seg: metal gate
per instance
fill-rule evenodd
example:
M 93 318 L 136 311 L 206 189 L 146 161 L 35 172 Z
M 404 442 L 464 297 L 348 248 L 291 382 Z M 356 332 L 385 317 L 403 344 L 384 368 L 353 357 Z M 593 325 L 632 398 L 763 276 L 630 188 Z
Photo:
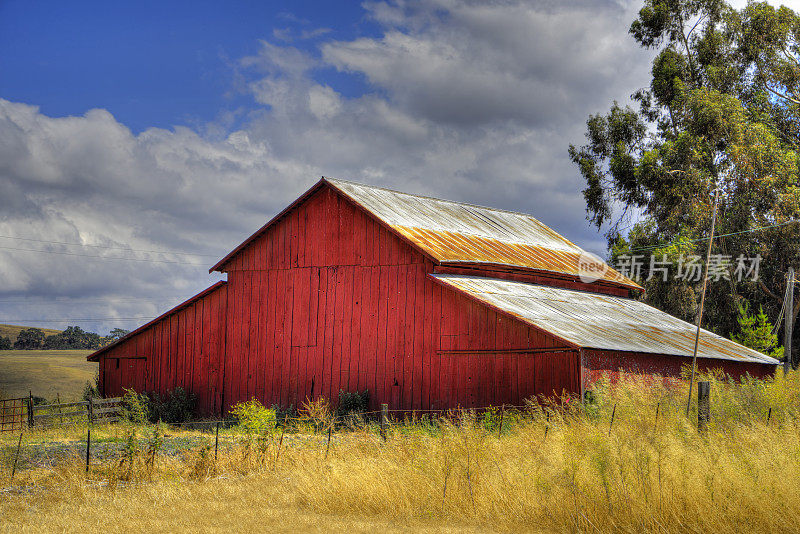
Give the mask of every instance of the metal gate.
M 14 398 L 10 399 L 0 399 L 0 432 L 5 432 L 20 431 L 24 428 L 25 405 L 29 398 Z

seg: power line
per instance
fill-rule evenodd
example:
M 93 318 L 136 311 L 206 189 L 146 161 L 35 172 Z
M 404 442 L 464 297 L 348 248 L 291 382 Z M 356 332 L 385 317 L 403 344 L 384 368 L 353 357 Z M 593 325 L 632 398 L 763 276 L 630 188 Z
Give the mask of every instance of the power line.
M 111 321 L 136 320 L 153 319 L 157 316 L 150 316 L 146 317 L 116 317 L 94 318 L 61 319 L 0 319 L 0 323 L 5 324 L 34 323 L 65 323 L 85 321 Z
M 781 223 L 776 223 L 776 224 L 753 228 L 741 231 L 724 234 L 719 234 L 714 237 L 719 238 L 732 236 L 759 231 L 761 230 L 779 227 L 794 223 L 800 222 L 800 220 L 791 220 Z M 673 246 L 679 246 L 686 244 L 697 242 L 704 242 L 709 238 L 698 238 L 665 245 L 655 245 L 635 248 L 630 250 L 630 252 L 658 249 Z
M 172 296 L 166 296 L 159 298 L 114 297 L 100 298 L 68 297 L 58 298 L 50 298 L 45 296 L 29 297 L 23 297 L 12 299 L 0 299 L 0 303 L 23 303 L 32 305 L 43 304 L 68 304 L 74 302 L 84 303 L 93 302 L 101 303 L 134 302 L 154 302 L 158 303 L 175 299 L 187 298 L 186 295 L 176 295 Z M 43 301 L 31 302 L 37 299 L 48 299 Z
M 135 252 L 142 252 L 181 255 L 209 257 L 219 257 L 219 255 L 176 252 L 156 250 L 138 249 L 100 245 L 95 245 L 79 243 L 42 240 L 31 238 L 25 238 L 13 236 L 0 235 L 0 238 L 29 241 L 52 244 L 97 248 Z
M 177 264 L 203 267 L 203 264 L 187 262 L 149 259 L 135 258 L 111 257 L 104 256 L 73 253 L 60 251 L 51 251 L 10 247 L 0 246 L 0 249 L 41 253 L 63 255 L 94 258 L 108 260 L 130 261 L 156 263 Z

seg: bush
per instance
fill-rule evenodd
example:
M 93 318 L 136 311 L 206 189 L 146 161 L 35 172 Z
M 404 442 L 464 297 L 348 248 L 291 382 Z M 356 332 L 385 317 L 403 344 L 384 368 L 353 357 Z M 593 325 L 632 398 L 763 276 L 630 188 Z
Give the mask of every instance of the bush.
M 125 393 L 123 397 L 122 410 L 122 417 L 133 424 L 142 425 L 146 424 L 151 420 L 152 404 L 148 395 L 143 393 L 138 393 L 131 389 L 124 389 Z
M 237 426 L 249 435 L 262 435 L 272 431 L 276 428 L 277 422 L 275 410 L 266 408 L 256 398 L 246 402 L 240 402 L 233 407 L 230 412 L 237 420 Z
M 343 418 L 348 416 L 364 414 L 368 409 L 370 396 L 369 391 L 365 389 L 363 392 L 347 392 L 340 389 L 339 396 L 339 401 L 336 410 L 336 414 L 337 418 Z
M 189 420 L 193 414 L 196 404 L 196 395 L 185 391 L 182 387 L 177 387 L 166 394 L 163 398 L 157 393 L 150 394 L 150 418 L 151 422 L 162 421 L 166 423 L 176 424 L 185 422 Z
M 163 397 L 155 392 L 146 392 L 138 393 L 127 388 L 123 397 L 123 417 L 134 424 L 156 423 L 161 422 L 172 424 L 178 424 L 188 421 L 194 413 L 196 402 L 196 396 L 179 387 L 165 393 Z
M 0 336 L 0 350 L 12 350 L 13 346 L 13 345 L 9 337 L 5 336 Z
M 102 397 L 102 393 L 100 385 L 99 372 L 96 372 L 94 380 L 94 383 L 87 381 L 84 386 L 84 389 L 82 394 L 82 398 L 84 401 L 88 401 L 93 398 L 97 398 Z

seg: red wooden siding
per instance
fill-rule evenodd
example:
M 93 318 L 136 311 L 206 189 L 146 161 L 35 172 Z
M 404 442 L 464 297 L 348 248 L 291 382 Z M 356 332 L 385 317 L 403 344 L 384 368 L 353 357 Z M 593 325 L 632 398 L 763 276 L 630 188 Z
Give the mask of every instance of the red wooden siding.
M 223 370 L 221 356 L 225 341 L 225 330 L 227 305 L 226 300 L 227 291 L 224 283 L 190 303 L 168 313 L 109 349 L 100 356 L 100 369 L 103 391 L 106 396 L 121 396 L 125 387 L 141 391 L 154 391 L 162 394 L 177 387 L 181 387 L 196 394 L 198 398 L 198 411 L 205 414 L 217 412 L 222 405 Z
M 433 281 L 427 274 L 433 272 L 434 264 L 339 194 L 325 187 L 279 220 L 227 263 L 229 298 L 225 367 L 230 370 L 225 383 L 226 407 L 254 397 L 267 404 L 300 406 L 306 399 L 321 396 L 337 401 L 339 391 L 370 390 L 373 408 L 386 401 L 392 409 L 428 409 L 481 406 L 505 403 L 519 404 L 536 393 L 550 394 L 566 389 L 575 392 L 580 385 L 577 353 L 518 354 L 497 351 L 560 346 L 556 341 L 499 312 L 490 309 Z
M 683 366 L 691 365 L 691 359 L 686 357 L 654 354 L 584 349 L 583 362 L 585 387 L 590 387 L 592 383 L 604 376 L 608 376 L 613 381 L 629 376 L 662 377 L 668 379 L 677 379 L 681 377 L 681 370 Z M 775 373 L 775 366 L 762 364 L 719 359 L 697 358 L 697 368 L 701 373 L 713 369 L 721 369 L 725 374 L 737 380 L 747 374 L 759 378 L 764 378 Z

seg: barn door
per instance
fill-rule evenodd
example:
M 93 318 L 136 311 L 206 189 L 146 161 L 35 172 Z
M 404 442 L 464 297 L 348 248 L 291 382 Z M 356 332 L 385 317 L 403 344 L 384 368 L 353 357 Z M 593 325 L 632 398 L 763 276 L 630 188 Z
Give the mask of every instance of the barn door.
M 132 389 L 141 393 L 144 388 L 144 383 L 146 362 L 146 358 L 120 358 L 120 389 L 119 393 L 122 394 L 124 389 Z

